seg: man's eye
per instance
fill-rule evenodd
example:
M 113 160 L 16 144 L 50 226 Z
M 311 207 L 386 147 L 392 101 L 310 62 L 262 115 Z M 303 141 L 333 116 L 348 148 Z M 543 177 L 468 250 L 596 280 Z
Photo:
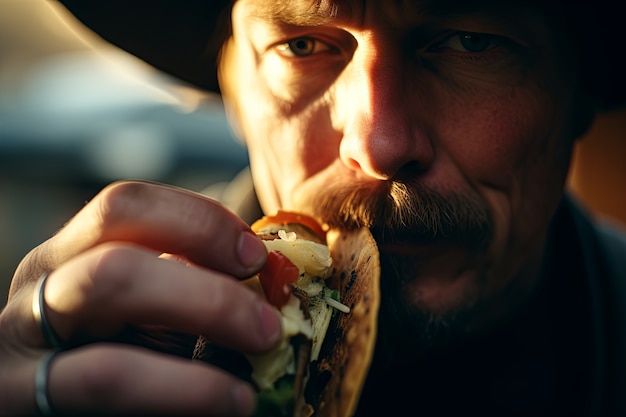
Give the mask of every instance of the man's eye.
M 451 49 L 457 51 L 475 53 L 483 52 L 499 45 L 499 37 L 497 36 L 488 34 L 471 32 L 456 32 L 444 40 L 429 48 L 432 51 L 447 49 Z
M 277 46 L 277 50 L 283 55 L 291 57 L 305 57 L 317 53 L 329 50 L 330 49 L 328 45 L 315 39 L 307 37 L 303 37 L 301 38 L 297 38 Z

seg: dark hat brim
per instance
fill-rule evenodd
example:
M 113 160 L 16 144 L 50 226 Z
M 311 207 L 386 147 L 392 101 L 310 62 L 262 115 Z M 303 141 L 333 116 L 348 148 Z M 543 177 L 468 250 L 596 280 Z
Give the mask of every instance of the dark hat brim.
M 97 1 L 76 0 L 58 0 L 88 27 L 107 41 L 136 56 L 159 69 L 204 90 L 219 92 L 217 76 L 217 59 L 222 44 L 230 34 L 230 11 L 235 0 L 112 0 Z M 582 3 L 557 1 L 562 6 L 561 13 L 565 13 L 576 38 L 583 49 L 583 89 L 596 100 L 600 108 L 609 109 L 626 105 L 626 67 L 622 58 L 623 51 L 621 29 L 621 14 L 609 0 L 597 0 L 592 8 Z
M 85 25 L 108 42 L 140 58 L 155 67 L 201 89 L 218 92 L 219 88 L 217 80 L 217 59 L 222 42 L 229 36 L 231 0 L 113 0 L 97 1 L 75 0 L 59 0 L 63 5 Z

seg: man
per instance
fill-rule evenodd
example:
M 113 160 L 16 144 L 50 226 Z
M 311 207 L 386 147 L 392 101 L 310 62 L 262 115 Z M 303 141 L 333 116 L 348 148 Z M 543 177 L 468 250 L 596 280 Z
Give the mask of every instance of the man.
M 164 69 L 203 88 L 217 88 L 211 63 L 219 49 L 219 86 L 235 127 L 249 148 L 254 188 L 263 213 L 297 209 L 333 226 L 371 228 L 383 258 L 381 335 L 359 411 L 363 415 L 408 415 L 606 416 L 626 413 L 620 391 L 626 387 L 623 298 L 626 294 L 617 256 L 609 257 L 609 250 L 624 252 L 624 236 L 598 230 L 562 191 L 573 145 L 593 121 L 597 101 L 621 90 L 603 88 L 592 75 L 601 69 L 607 38 L 597 38 L 591 12 L 572 8 L 569 2 L 345 1 L 300 1 L 238 0 L 232 6 L 221 3 L 148 2 L 143 7 L 110 1 L 94 7 L 67 0 L 70 9 L 110 40 Z M 265 262 L 265 250 L 243 221 L 213 200 L 161 185 L 125 182 L 106 188 L 51 239 L 32 251 L 19 266 L 2 319 L 0 391 L 7 416 L 41 412 L 168 415 L 248 415 L 255 407 L 252 389 L 224 372 L 160 352 L 168 347 L 145 339 L 137 329 L 154 328 L 207 336 L 242 352 L 269 350 L 281 336 L 276 312 L 235 282 L 258 271 Z M 80 346 L 41 359 L 55 342 Z M 34 296 L 39 322 L 45 317 L 44 336 L 30 310 Z

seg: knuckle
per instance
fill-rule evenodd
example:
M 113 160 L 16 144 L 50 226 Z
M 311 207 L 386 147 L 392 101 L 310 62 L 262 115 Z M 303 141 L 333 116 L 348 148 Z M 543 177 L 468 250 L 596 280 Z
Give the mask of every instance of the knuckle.
M 226 318 L 225 314 L 231 309 L 232 305 L 231 299 L 235 289 L 230 289 L 229 280 L 230 279 L 220 276 L 212 280 L 211 290 L 206 292 L 206 306 L 209 311 L 207 317 L 214 319 L 217 321 L 222 321 Z
M 80 386 L 83 387 L 84 393 L 88 403 L 94 404 L 109 405 L 125 391 L 123 384 L 125 379 L 122 377 L 131 364 L 126 364 L 122 355 L 115 355 L 112 351 L 102 348 L 93 348 L 86 356 L 86 364 L 77 369 Z
M 248 288 L 240 283 L 229 278 L 217 280 L 217 282 L 207 294 L 206 303 L 207 312 L 204 316 L 211 328 L 226 327 L 232 330 L 246 328 L 255 324 L 257 319 L 257 314 L 258 296 Z M 223 325 L 228 322 L 228 326 Z
M 190 245 L 194 245 L 198 242 L 206 242 L 209 244 L 228 235 L 226 231 L 230 223 L 230 219 L 226 215 L 226 210 L 220 203 L 198 195 L 191 195 L 186 198 L 180 200 L 174 209 L 180 225 L 185 227 L 189 234 L 187 241 Z M 185 242 L 181 242 L 184 246 Z
M 119 181 L 111 184 L 102 190 L 98 197 L 99 209 L 101 220 L 104 224 L 113 223 L 130 211 L 137 210 L 147 192 L 148 184 L 134 181 Z
M 111 243 L 106 243 L 96 249 L 96 260 L 90 275 L 90 288 L 94 297 L 99 298 L 105 298 L 109 297 L 113 294 L 118 294 L 126 292 L 132 284 L 131 279 L 139 267 L 138 256 L 140 250 L 129 245 L 123 245 Z

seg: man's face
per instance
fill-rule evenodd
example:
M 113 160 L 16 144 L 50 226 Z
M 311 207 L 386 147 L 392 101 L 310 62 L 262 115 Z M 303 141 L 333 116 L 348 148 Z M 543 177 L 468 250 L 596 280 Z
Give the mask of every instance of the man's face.
M 333 226 L 372 228 L 387 266 L 398 273 L 383 277 L 387 297 L 398 296 L 394 310 L 401 315 L 426 314 L 441 320 L 464 315 L 463 326 L 482 325 L 483 319 L 503 312 L 533 286 L 548 224 L 560 198 L 574 137 L 581 129 L 572 126 L 576 118 L 576 70 L 565 43 L 547 17 L 529 6 L 470 9 L 467 2 L 452 2 L 464 8 L 446 6 L 440 1 L 328 1 L 327 8 L 307 8 L 307 1 L 239 0 L 232 11 L 233 35 L 223 50 L 221 77 L 224 98 L 249 149 L 255 186 L 264 212 L 271 213 L 280 208 L 308 213 Z

